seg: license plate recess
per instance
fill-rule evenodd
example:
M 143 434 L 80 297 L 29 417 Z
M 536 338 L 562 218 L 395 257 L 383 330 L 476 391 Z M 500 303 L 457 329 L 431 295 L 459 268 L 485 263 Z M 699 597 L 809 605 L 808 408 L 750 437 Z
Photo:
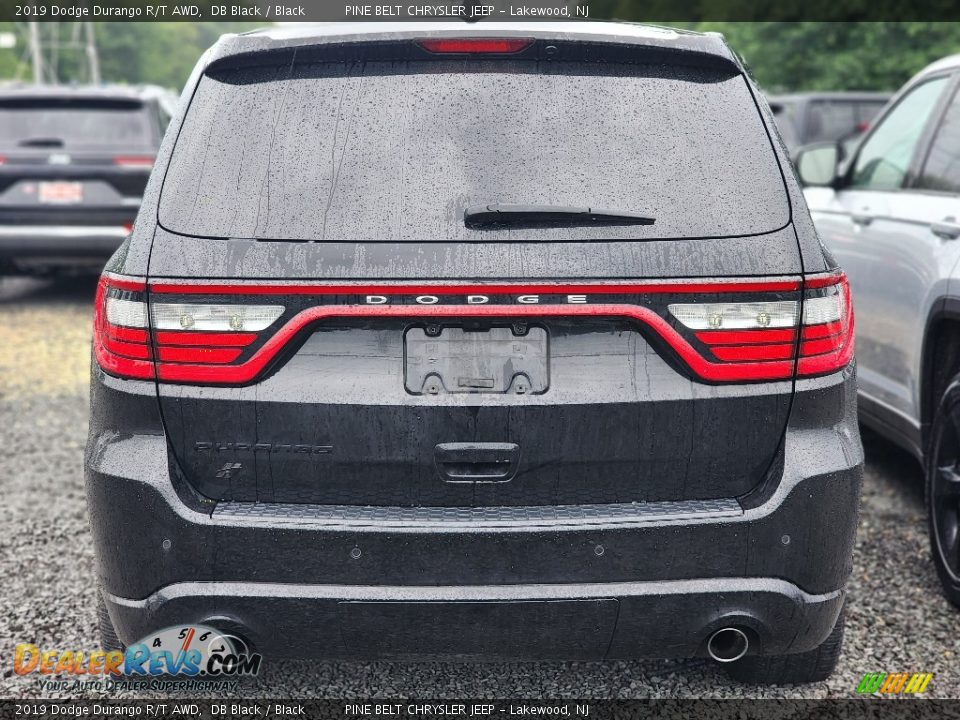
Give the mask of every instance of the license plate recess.
M 542 327 L 525 327 L 520 333 L 512 327 L 492 327 L 478 330 L 459 327 L 411 327 L 405 334 L 405 387 L 409 393 L 431 395 L 457 393 L 542 394 L 549 388 L 549 358 L 548 333 Z

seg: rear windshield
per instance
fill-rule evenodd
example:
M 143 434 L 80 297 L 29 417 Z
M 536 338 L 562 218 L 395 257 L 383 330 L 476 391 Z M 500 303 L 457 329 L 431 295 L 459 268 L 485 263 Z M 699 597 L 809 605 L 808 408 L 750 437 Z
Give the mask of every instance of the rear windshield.
M 152 131 L 147 113 L 142 103 L 135 100 L 52 99 L 14 99 L 0 100 L 0 142 L 7 146 L 38 147 L 90 147 L 150 144 Z
M 163 188 L 159 221 L 171 231 L 200 236 L 268 239 L 379 241 L 641 239 L 733 236 L 774 231 L 789 222 L 789 208 L 777 160 L 744 77 L 728 71 L 696 67 L 654 65 L 487 60 L 290 64 L 215 70 L 202 77 L 177 142 Z M 643 214 L 656 219 L 652 226 L 466 228 L 463 209 L 491 203 L 587 207 Z

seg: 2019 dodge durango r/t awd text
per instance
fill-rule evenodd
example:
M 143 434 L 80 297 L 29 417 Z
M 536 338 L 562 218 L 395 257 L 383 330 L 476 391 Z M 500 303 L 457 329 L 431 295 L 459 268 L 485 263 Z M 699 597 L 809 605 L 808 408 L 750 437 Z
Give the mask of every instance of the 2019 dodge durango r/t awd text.
M 87 488 L 97 549 L 104 643 L 129 643 L 176 622 L 225 626 L 268 657 L 589 659 L 712 656 L 747 682 L 805 682 L 829 676 L 841 649 L 844 596 L 857 520 L 862 454 L 855 418 L 852 310 L 845 277 L 819 244 L 768 109 L 721 37 L 618 24 L 376 24 L 276 29 L 223 38 L 199 63 L 161 148 L 132 237 L 109 262 L 98 288 Z

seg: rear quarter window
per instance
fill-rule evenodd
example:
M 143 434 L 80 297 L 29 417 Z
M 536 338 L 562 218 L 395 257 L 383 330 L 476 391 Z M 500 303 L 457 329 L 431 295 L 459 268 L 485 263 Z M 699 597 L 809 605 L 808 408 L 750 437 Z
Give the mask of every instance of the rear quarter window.
M 711 68 L 599 63 L 541 63 L 510 60 L 438 60 L 340 63 L 300 63 L 210 71 L 202 77 L 181 130 L 163 186 L 158 219 L 173 232 L 206 237 L 293 240 L 399 241 L 635 239 L 713 237 L 766 233 L 789 222 L 789 207 L 777 159 L 745 79 L 740 74 Z M 486 203 L 581 206 L 651 214 L 656 220 L 652 226 L 469 229 L 463 223 L 463 208 Z

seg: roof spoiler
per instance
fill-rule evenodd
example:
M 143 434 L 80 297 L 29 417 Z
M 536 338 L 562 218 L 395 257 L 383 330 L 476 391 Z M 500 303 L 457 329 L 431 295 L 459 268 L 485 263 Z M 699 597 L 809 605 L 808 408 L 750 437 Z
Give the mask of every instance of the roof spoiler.
M 596 64 L 653 64 L 706 67 L 728 74 L 738 74 L 743 71 L 732 55 L 724 55 L 684 46 L 673 47 L 663 44 L 646 44 L 605 41 L 595 38 L 585 39 L 563 36 L 552 38 L 528 37 L 529 43 L 519 52 L 503 53 L 501 57 L 518 60 L 577 62 Z M 457 35 L 448 33 L 441 36 L 411 36 L 407 38 L 387 40 L 355 40 L 298 45 L 291 47 L 266 47 L 258 50 L 220 55 L 205 68 L 209 72 L 247 67 L 287 65 L 294 63 L 353 63 L 369 61 L 385 61 L 450 60 L 450 54 L 429 52 L 425 46 L 431 41 L 456 39 Z M 499 35 L 492 32 L 483 36 L 472 33 L 463 39 L 499 39 Z

